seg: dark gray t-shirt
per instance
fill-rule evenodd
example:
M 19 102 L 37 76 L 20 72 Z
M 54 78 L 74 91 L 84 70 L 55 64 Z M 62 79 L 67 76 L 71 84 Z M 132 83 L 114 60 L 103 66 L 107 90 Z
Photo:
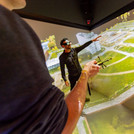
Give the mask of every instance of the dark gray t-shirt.
M 68 113 L 67 107 L 64 98 L 64 94 L 56 87 L 52 85 L 53 80 L 49 74 L 48 69 L 47 69 L 43 52 L 40 41 L 34 32 L 28 24 L 19 17 L 16 13 L 12 12 L 0 5 L 0 134 L 60 134 L 65 125 L 67 119 Z

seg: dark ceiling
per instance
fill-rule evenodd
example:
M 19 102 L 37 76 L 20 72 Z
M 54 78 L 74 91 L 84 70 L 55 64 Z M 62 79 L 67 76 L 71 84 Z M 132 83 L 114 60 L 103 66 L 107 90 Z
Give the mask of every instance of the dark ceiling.
M 90 30 L 95 28 L 116 17 L 134 8 L 134 0 L 27 0 L 27 5 L 25 9 L 15 11 L 19 14 L 19 15 L 25 18 L 27 18 L 42 21 L 52 23 L 62 25 L 73 27 Z

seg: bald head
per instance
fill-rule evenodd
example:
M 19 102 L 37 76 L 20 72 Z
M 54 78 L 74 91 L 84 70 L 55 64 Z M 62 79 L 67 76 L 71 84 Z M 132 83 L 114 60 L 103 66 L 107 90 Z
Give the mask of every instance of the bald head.
M 17 9 L 21 9 L 25 7 L 26 5 L 26 0 L 0 0 L 0 4 L 5 7 L 9 9 L 10 10 Z

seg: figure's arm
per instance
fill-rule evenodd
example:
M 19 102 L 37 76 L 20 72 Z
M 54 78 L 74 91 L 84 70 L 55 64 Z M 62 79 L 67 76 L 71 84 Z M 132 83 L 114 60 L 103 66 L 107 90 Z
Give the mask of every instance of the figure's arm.
M 61 74 L 64 81 L 67 87 L 68 85 L 69 87 L 69 84 L 66 78 L 65 71 L 65 64 L 62 58 L 60 56 L 60 64 Z
M 67 122 L 62 132 L 62 134 L 72 134 L 73 131 L 81 114 L 82 110 L 84 106 L 85 100 L 86 95 L 87 85 L 88 78 L 93 76 L 97 74 L 100 68 L 101 67 L 96 64 L 97 63 L 96 61 L 93 61 L 89 62 L 85 65 L 83 69 L 80 77 L 77 83 L 73 89 L 66 98 L 65 100 L 68 108 L 68 117 Z
M 77 52 L 77 53 L 84 49 L 85 47 L 89 46 L 92 42 L 92 40 L 89 41 L 79 47 L 77 47 L 75 48 Z
M 98 38 L 102 37 L 100 36 L 99 36 L 94 39 L 87 42 L 79 47 L 75 48 L 77 52 L 77 53 L 84 49 L 84 48 L 88 46 L 93 42 L 98 40 Z

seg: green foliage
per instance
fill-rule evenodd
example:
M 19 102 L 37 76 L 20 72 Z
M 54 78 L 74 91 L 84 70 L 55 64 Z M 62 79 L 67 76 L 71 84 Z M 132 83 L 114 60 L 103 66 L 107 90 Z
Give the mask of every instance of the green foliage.
M 50 50 L 55 49 L 57 49 L 55 38 L 55 35 L 51 35 L 53 36 L 48 36 L 50 37 L 45 39 L 47 40 L 41 40 L 41 42 L 44 42 L 49 41 L 48 46 Z
M 57 53 L 52 53 L 50 59 L 57 58 Z
M 54 48 L 56 44 L 54 44 L 56 43 L 52 41 L 48 43 L 48 46 L 50 50 Z

